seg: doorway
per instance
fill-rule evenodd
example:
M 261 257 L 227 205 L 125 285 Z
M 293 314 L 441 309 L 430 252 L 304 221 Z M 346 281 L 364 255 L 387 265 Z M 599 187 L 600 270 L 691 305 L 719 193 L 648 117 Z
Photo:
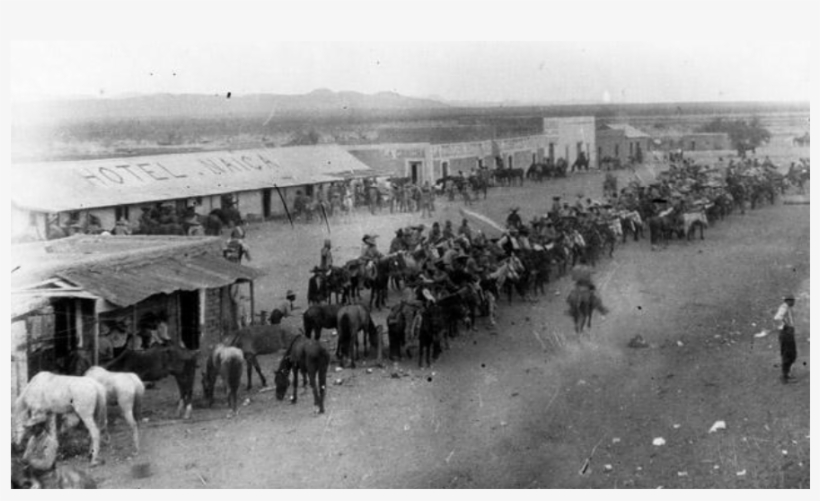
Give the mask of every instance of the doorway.
M 419 184 L 421 177 L 421 168 L 422 162 L 410 162 L 410 172 L 411 182 L 414 184 Z
M 445 161 L 443 161 L 441 165 L 441 177 L 444 178 L 448 177 L 449 173 L 449 162 Z
M 267 219 L 271 217 L 271 203 L 272 189 L 264 189 L 262 192 L 262 205 L 263 217 Z
M 179 313 L 180 339 L 186 348 L 191 349 L 199 349 L 200 343 L 199 308 L 199 291 L 178 291 Z

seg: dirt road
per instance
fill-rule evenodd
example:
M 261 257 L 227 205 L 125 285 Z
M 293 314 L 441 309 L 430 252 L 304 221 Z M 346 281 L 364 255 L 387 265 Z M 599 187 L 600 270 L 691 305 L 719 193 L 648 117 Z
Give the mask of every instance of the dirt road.
M 366 367 L 331 373 L 326 415 L 314 416 L 308 393 L 295 405 L 276 401 L 272 392 L 251 392 L 238 418 L 227 420 L 224 399 L 213 409 L 196 409 L 194 421 L 180 422 L 163 419 L 174 395 L 172 380 L 150 392 L 142 455 L 128 460 L 128 432 L 120 420 L 114 426 L 113 444 L 102 450 L 107 463 L 91 472 L 105 488 L 233 487 L 280 488 L 432 488 L 533 487 L 540 488 L 809 487 L 810 448 L 809 443 L 809 206 L 777 204 L 718 222 L 706 232 L 706 241 L 672 243 L 666 250 L 651 251 L 647 241 L 617 247 L 614 259 L 600 263 L 595 277 L 611 312 L 605 319 L 595 316 L 589 338 L 575 339 L 564 301 L 571 285 L 565 280 L 554 282 L 539 303 L 503 305 L 496 331 L 481 323 L 478 333 L 463 333 L 431 369 L 418 369 L 414 361 L 401 363 L 402 377 L 391 377 L 393 368 Z M 308 269 L 317 262 L 323 234 L 318 227 L 296 233 L 276 222 L 251 230 L 250 241 L 255 265 L 272 272 L 256 287 L 262 304 L 271 304 L 289 288 L 296 288 L 303 304 Z M 563 182 L 495 190 L 475 208 L 501 221 L 510 205 L 520 205 L 526 218 L 547 208 L 554 193 L 571 197 L 578 191 L 599 195 L 602 175 L 581 174 Z M 780 384 L 776 333 L 757 339 L 754 334 L 774 327 L 771 318 L 784 292 L 796 294 L 798 356 L 794 384 Z M 416 219 L 397 215 L 332 222 L 336 260 L 357 256 L 362 233 L 380 233 L 380 249 L 388 247 L 393 229 Z M 150 476 L 134 479 L 131 466 L 150 462 Z M 651 346 L 632 350 L 626 343 L 639 333 Z M 263 368 L 270 374 L 279 356 L 264 357 Z M 440 209 L 455 222 L 459 223 L 455 206 Z M 725 421 L 726 429 L 708 433 L 715 421 Z M 665 445 L 652 445 L 660 437 Z

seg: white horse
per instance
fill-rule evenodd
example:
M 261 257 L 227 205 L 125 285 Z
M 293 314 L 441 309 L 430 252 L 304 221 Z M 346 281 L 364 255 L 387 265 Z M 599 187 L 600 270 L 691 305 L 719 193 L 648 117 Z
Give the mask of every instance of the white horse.
M 34 375 L 15 402 L 14 414 L 15 430 L 15 443 L 21 444 L 28 427 L 36 423 L 42 422 L 43 415 L 50 413 L 59 414 L 76 413 L 88 430 L 92 440 L 91 451 L 91 465 L 97 465 L 100 446 L 100 432 L 107 429 L 107 404 L 105 388 L 95 380 L 85 377 L 57 375 L 46 371 Z
M 84 376 L 92 379 L 103 385 L 106 391 L 107 401 L 112 402 L 116 401 L 124 418 L 132 430 L 132 434 L 135 451 L 139 453 L 139 435 L 137 423 L 140 413 L 141 403 L 145 390 L 144 384 L 136 374 L 128 372 L 111 372 L 99 366 L 93 366 L 85 372 Z

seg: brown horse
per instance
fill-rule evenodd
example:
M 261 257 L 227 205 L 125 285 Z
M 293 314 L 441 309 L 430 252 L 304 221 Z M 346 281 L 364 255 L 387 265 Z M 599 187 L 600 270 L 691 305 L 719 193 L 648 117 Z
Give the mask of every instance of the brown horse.
M 294 338 L 283 357 L 275 376 L 276 398 L 281 401 L 286 394 L 289 384 L 288 372 L 293 372 L 293 394 L 291 398 L 291 403 L 295 404 L 297 400 L 298 378 L 300 372 L 302 373 L 304 386 L 309 382 L 314 395 L 314 404 L 319 414 L 324 413 L 324 400 L 326 389 L 326 379 L 330 356 L 326 348 L 316 340 L 312 340 L 301 335 Z M 318 376 L 318 388 L 317 385 L 317 374 Z
M 238 406 L 238 389 L 241 381 L 243 357 L 243 351 L 236 347 L 230 347 L 217 343 L 206 362 L 206 368 L 202 378 L 203 392 L 209 406 L 213 406 L 215 386 L 217 378 L 221 376 L 228 398 L 228 403 L 231 409 L 232 415 L 236 415 Z
M 380 337 L 381 333 L 374 323 L 367 308 L 361 304 L 345 305 L 339 309 L 337 316 L 337 326 L 339 333 L 336 352 L 337 359 L 343 366 L 343 356 L 349 356 L 351 364 L 351 368 L 355 368 L 355 360 L 358 354 L 358 335 L 359 331 L 365 330 L 363 341 L 365 353 L 368 352 L 368 342 L 379 350 L 381 349 Z M 379 351 L 378 356 L 382 356 Z
M 280 324 L 274 325 L 251 325 L 239 330 L 228 340 L 227 345 L 241 348 L 246 361 L 248 381 L 246 390 L 250 391 L 252 386 L 252 370 L 255 368 L 261 380 L 263 387 L 268 386 L 256 356 L 275 353 L 293 339 L 297 334 L 291 326 Z
M 184 418 L 189 419 L 191 415 L 195 374 L 197 364 L 198 350 L 189 350 L 173 347 L 157 347 L 142 351 L 125 350 L 120 355 L 104 366 L 108 371 L 117 372 L 128 372 L 135 373 L 142 382 L 155 382 L 172 374 L 176 380 L 180 394 L 178 408 L 178 415 L 185 411 Z
M 576 285 L 567 298 L 567 302 L 569 306 L 569 315 L 573 317 L 575 328 L 575 332 L 579 334 L 584 330 L 585 325 L 590 328 L 593 311 L 597 309 L 604 315 L 609 311 L 603 305 L 599 297 L 594 290 L 586 286 Z
M 337 315 L 341 306 L 337 304 L 323 304 L 310 306 L 303 314 L 303 322 L 304 332 L 307 337 L 320 340 L 322 328 L 333 329 L 337 328 Z M 312 335 L 315 331 L 315 337 Z

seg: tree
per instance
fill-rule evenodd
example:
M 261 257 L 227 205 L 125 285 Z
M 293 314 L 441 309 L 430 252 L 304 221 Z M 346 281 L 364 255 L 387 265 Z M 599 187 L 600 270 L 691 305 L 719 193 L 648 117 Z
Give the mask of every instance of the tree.
M 737 150 L 739 156 L 745 156 L 746 152 L 751 150 L 754 155 L 756 149 L 762 145 L 768 143 L 771 138 L 771 134 L 769 130 L 764 127 L 758 117 L 754 117 L 748 122 L 742 119 L 732 120 L 725 120 L 720 116 L 699 129 L 700 132 L 713 133 L 727 133 L 733 148 Z

